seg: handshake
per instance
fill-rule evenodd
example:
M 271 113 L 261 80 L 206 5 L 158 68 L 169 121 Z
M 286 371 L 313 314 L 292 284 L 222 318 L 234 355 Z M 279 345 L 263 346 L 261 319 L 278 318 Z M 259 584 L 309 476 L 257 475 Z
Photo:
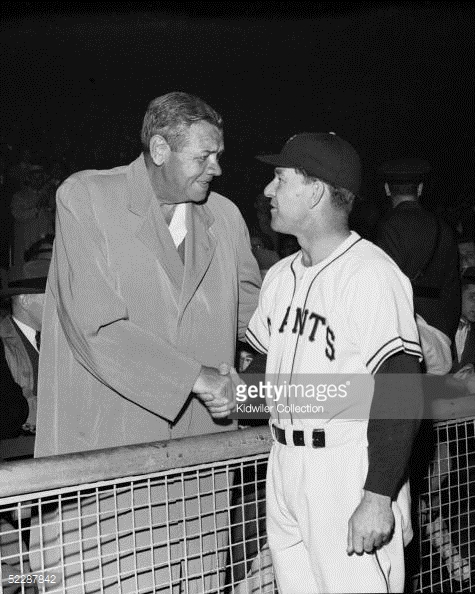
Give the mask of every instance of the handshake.
M 212 367 L 202 366 L 201 371 L 193 387 L 193 391 L 196 395 L 204 404 L 207 408 L 211 416 L 216 419 L 227 417 L 235 407 L 235 402 L 236 386 L 244 384 L 237 373 L 235 368 L 225 363 L 221 363 L 218 369 Z

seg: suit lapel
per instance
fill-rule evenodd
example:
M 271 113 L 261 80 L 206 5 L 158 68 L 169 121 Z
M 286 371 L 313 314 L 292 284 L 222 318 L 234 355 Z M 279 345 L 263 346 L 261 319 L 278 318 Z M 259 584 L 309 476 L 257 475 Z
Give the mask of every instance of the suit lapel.
M 187 234 L 185 240 L 185 271 L 183 280 L 183 284 L 179 306 L 179 313 L 180 317 L 195 293 L 212 260 L 216 247 L 217 239 L 210 233 L 209 228 L 215 219 L 206 205 L 198 205 L 190 204 L 187 209 L 187 216 L 186 220 L 187 228 Z
M 183 281 L 184 267 L 172 239 L 158 202 L 153 192 L 148 176 L 143 155 L 141 155 L 129 168 L 127 175 L 129 194 L 128 209 L 142 219 L 139 223 L 135 235 L 152 253 L 168 277 L 174 289 L 178 301 Z

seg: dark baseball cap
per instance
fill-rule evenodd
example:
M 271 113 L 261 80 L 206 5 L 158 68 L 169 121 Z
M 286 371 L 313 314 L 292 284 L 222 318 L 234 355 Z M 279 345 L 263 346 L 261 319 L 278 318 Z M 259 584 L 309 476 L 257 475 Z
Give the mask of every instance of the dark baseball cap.
M 428 161 L 418 158 L 401 158 L 388 161 L 382 164 L 378 169 L 378 175 L 385 181 L 391 182 L 412 183 L 418 183 L 424 180 L 426 176 L 430 173 L 431 167 Z
M 300 133 L 295 135 L 288 140 L 279 154 L 256 156 L 260 161 L 280 167 L 304 169 L 308 175 L 321 179 L 333 186 L 345 188 L 355 194 L 359 192 L 361 180 L 361 164 L 359 156 L 353 147 L 346 141 L 342 139 L 332 132 L 328 133 Z

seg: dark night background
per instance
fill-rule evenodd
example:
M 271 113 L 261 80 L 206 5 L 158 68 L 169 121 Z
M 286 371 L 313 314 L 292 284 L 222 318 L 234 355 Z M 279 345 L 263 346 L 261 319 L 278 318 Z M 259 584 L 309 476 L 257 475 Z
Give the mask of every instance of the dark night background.
M 253 159 L 254 154 L 278 151 L 288 137 L 300 131 L 334 131 L 354 144 L 364 160 L 364 197 L 373 201 L 379 192 L 374 169 L 386 158 L 418 156 L 429 159 L 435 170 L 425 199 L 434 206 L 455 200 L 465 184 L 473 184 L 474 14 L 472 3 L 301 3 L 297 2 L 211 3 L 124 2 L 120 3 L 62 3 L 4 2 L 1 29 L 1 133 L 15 149 L 25 144 L 36 144 L 49 157 L 60 151 L 68 155 L 74 169 L 111 167 L 132 161 L 140 151 L 138 140 L 142 119 L 149 99 L 175 89 L 199 95 L 224 115 L 226 152 L 223 158 L 224 174 L 213 187 L 237 203 L 248 221 L 253 221 L 252 203 L 270 178 L 271 170 Z

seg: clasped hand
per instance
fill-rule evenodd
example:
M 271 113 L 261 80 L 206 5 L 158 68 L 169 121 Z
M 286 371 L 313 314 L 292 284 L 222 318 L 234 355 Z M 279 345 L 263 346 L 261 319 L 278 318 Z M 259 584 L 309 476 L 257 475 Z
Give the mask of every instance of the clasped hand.
M 235 368 L 223 362 L 218 369 L 211 367 L 203 366 L 199 375 L 193 387 L 193 391 L 202 402 L 204 403 L 212 417 L 217 419 L 227 417 L 235 407 L 235 395 L 237 386 L 244 383 L 240 378 Z

